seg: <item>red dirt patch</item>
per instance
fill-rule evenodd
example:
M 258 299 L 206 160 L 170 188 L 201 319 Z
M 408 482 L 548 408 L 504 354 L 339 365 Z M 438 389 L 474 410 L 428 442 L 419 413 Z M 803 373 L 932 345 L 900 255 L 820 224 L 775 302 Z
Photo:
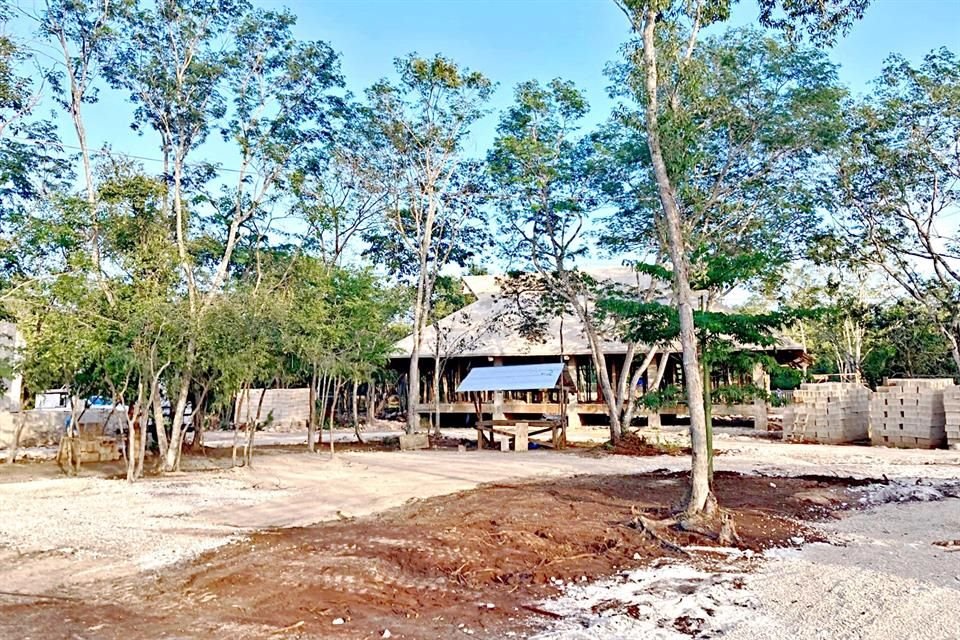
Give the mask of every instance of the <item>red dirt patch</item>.
M 669 443 L 649 442 L 644 436 L 640 436 L 634 433 L 630 433 L 620 438 L 616 445 L 606 445 L 607 451 L 614 454 L 633 456 L 647 456 L 670 455 L 675 456 L 690 455 L 690 448 Z
M 153 579 L 142 578 L 85 590 L 87 602 L 0 600 L 0 637 L 107 638 L 156 637 L 167 635 L 215 638 L 379 638 L 386 628 L 394 638 L 452 637 L 461 624 L 477 637 L 500 638 L 508 630 L 525 630 L 546 620 L 533 603 L 557 592 L 552 580 L 575 581 L 595 579 L 672 554 L 657 541 L 626 526 L 635 507 L 655 518 L 681 497 L 686 483 L 683 474 L 653 474 L 624 476 L 588 476 L 527 484 L 500 484 L 418 502 L 374 516 L 296 529 L 271 531 L 208 554 L 183 567 L 171 569 Z M 819 534 L 801 521 L 824 517 L 830 510 L 793 499 L 796 494 L 827 486 L 820 479 L 768 478 L 717 473 L 716 490 L 720 503 L 731 510 L 744 547 L 756 550 L 788 544 L 793 535 L 817 541 Z M 670 542 L 680 545 L 714 545 L 702 536 L 669 529 Z M 697 561 L 711 562 L 709 553 Z

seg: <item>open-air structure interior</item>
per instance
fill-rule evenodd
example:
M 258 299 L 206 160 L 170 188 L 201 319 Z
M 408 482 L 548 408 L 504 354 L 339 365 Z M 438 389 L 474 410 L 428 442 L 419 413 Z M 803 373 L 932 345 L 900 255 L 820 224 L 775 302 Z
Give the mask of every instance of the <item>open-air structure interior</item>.
M 416 409 L 424 421 L 437 410 L 433 381 L 438 351 L 441 370 L 439 389 L 439 413 L 442 426 L 471 426 L 476 419 L 475 398 L 456 390 L 470 371 L 477 367 L 502 366 L 563 362 L 576 393 L 569 394 L 568 425 L 606 424 L 608 410 L 582 323 L 570 314 L 542 318 L 543 328 L 535 337 L 529 337 L 519 328 L 520 308 L 525 298 L 504 291 L 503 282 L 498 276 L 464 276 L 464 286 L 477 298 L 474 302 L 427 328 L 424 334 L 420 357 L 420 398 Z M 545 415 L 560 415 L 562 409 L 559 389 L 480 391 L 481 410 L 495 419 L 519 418 L 537 419 Z M 678 344 L 656 354 L 633 391 L 639 397 L 659 378 L 658 388 L 684 384 Z M 629 267 L 588 269 L 588 274 L 596 280 L 635 289 L 641 296 L 649 286 L 649 280 Z M 713 385 L 751 383 L 769 390 L 769 378 L 759 366 L 747 375 L 721 366 L 714 366 Z M 628 345 L 616 339 L 607 339 L 603 341 L 605 363 L 611 375 L 613 388 L 617 387 Z M 805 352 L 801 345 L 784 337 L 768 352 L 779 364 L 795 364 L 801 361 Z M 409 336 L 397 343 L 393 366 L 401 376 L 408 371 L 413 339 Z M 642 364 L 647 348 L 642 346 L 633 362 L 634 369 Z M 677 408 L 664 408 L 661 413 L 677 413 Z M 660 300 L 667 302 L 668 293 L 662 291 Z M 717 407 L 716 413 L 723 413 L 725 407 Z
M 507 447 L 519 452 L 528 449 L 528 439 L 532 436 L 550 433 L 550 440 L 539 445 L 562 449 L 566 443 L 567 411 L 570 395 L 575 389 L 562 361 L 554 363 L 483 367 L 474 367 L 456 389 L 457 394 L 468 394 L 473 397 L 476 411 L 477 444 L 479 449 L 495 446 L 495 435 L 507 436 Z M 481 393 L 521 392 L 555 392 L 559 395 L 560 415 L 544 415 L 543 421 L 509 417 L 484 419 Z

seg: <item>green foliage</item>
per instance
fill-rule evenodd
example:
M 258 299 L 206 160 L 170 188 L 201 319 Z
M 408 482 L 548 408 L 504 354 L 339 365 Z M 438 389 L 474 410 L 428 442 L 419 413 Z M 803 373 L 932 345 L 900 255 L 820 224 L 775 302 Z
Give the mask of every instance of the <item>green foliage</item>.
M 23 68 L 29 57 L 29 48 L 12 36 L 8 24 L 14 8 L 5 0 L 0 3 L 0 293 L 14 280 L 35 273 L 37 252 L 31 251 L 26 226 L 32 231 L 31 210 L 41 205 L 44 194 L 56 189 L 71 178 L 69 164 L 60 157 L 61 151 L 55 125 L 47 119 L 38 117 L 40 87 Z M 0 310 L 0 317 L 5 317 L 5 313 Z
M 367 90 L 366 126 L 370 129 L 368 137 L 378 142 L 367 160 L 377 167 L 380 191 L 390 204 L 382 223 L 363 233 L 369 248 L 364 254 L 400 277 L 421 280 L 418 286 L 429 299 L 433 281 L 446 264 L 465 266 L 472 262 L 489 239 L 484 212 L 483 168 L 480 163 L 464 158 L 463 146 L 473 124 L 486 113 L 486 106 L 495 85 L 480 73 L 467 69 L 440 55 L 424 59 L 414 53 L 395 60 L 396 81 L 381 80 Z
M 960 156 L 954 150 L 960 135 L 960 59 L 952 52 L 942 48 L 926 55 L 920 64 L 912 64 L 899 56 L 890 56 L 870 95 L 848 105 L 848 130 L 837 166 L 834 186 L 845 225 L 831 239 L 831 244 L 849 263 L 879 267 L 891 282 L 912 298 L 947 338 L 955 352 L 954 359 L 960 367 L 960 323 L 960 262 L 957 257 L 958 238 L 952 217 L 960 203 Z
M 656 411 L 663 408 L 675 406 L 683 401 L 684 396 L 681 388 L 675 385 L 667 385 L 658 390 L 651 390 L 642 396 L 641 403 L 647 410 Z
M 691 269 L 696 273 L 707 256 L 735 256 L 762 248 L 770 267 L 802 252 L 805 239 L 819 226 L 819 207 L 826 178 L 822 168 L 825 155 L 838 147 L 843 131 L 841 100 L 844 94 L 837 81 L 836 69 L 823 51 L 794 45 L 752 29 L 740 29 L 700 42 L 688 63 L 662 54 L 661 138 L 667 167 L 689 239 Z M 651 173 L 649 156 L 645 147 L 646 123 L 641 110 L 621 109 L 596 139 L 606 158 L 601 183 L 606 194 L 618 205 L 618 212 L 609 218 L 603 241 L 613 251 L 656 251 L 663 243 L 659 198 Z M 610 69 L 616 94 L 644 105 L 643 71 L 630 44 L 627 61 Z M 682 36 L 666 30 L 664 40 Z M 776 276 L 776 268 L 763 277 Z
M 721 404 L 733 405 L 742 404 L 750 404 L 757 400 L 768 401 L 770 396 L 764 389 L 752 384 L 746 384 L 744 385 L 723 385 L 715 387 L 711 390 L 711 398 L 713 402 Z
M 804 380 L 802 371 L 791 367 L 777 366 L 769 368 L 768 372 L 770 379 L 770 385 L 773 390 L 788 390 L 797 389 Z
M 583 93 L 572 84 L 558 79 L 544 86 L 535 81 L 524 82 L 515 89 L 515 102 L 501 117 L 493 146 L 488 155 L 489 172 L 497 195 L 501 227 L 508 235 L 504 240 L 504 250 L 528 269 L 545 274 L 556 272 L 557 277 L 565 277 L 564 272 L 576 259 L 587 255 L 582 233 L 588 216 L 598 205 L 598 195 L 590 182 L 592 143 L 587 139 L 577 139 L 576 132 L 588 109 Z

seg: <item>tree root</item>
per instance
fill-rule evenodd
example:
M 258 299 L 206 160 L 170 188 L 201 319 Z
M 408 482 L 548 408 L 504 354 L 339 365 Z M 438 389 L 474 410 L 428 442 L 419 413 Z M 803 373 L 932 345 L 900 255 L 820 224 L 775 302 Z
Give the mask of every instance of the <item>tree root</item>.
M 740 541 L 731 511 L 720 509 L 712 495 L 706 509 L 693 515 L 682 513 L 675 517 L 662 520 L 651 520 L 631 506 L 633 520 L 626 526 L 640 531 L 654 539 L 665 549 L 686 556 L 691 555 L 680 546 L 666 539 L 659 531 L 673 527 L 682 531 L 702 536 L 723 546 L 736 546 Z
M 657 531 L 657 528 L 665 529 L 677 523 L 673 519 L 654 522 L 647 518 L 636 510 L 635 507 L 631 507 L 631 511 L 634 517 L 632 521 L 626 525 L 630 528 L 635 529 L 655 540 L 662 548 L 685 557 L 690 557 L 690 553 L 678 545 L 668 540 Z
M 681 530 L 697 534 L 715 541 L 724 546 L 731 546 L 740 542 L 731 512 L 718 507 L 709 512 L 705 511 L 691 516 L 684 515 L 677 519 L 677 525 Z

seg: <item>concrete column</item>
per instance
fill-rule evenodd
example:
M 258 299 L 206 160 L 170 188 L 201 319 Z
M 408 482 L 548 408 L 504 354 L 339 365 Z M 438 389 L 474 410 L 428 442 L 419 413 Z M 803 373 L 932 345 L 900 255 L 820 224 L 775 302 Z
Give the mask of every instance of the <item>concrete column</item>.
M 768 407 L 766 402 L 760 399 L 754 401 L 754 426 L 755 430 L 765 431 L 769 431 L 769 426 Z
M 767 431 L 769 427 L 768 412 L 768 406 L 766 401 L 761 399 L 754 400 L 754 430 Z M 752 380 L 753 384 L 768 393 L 770 392 L 770 378 L 764 369 L 761 363 L 756 363 L 753 368 L 752 375 Z
M 567 418 L 567 423 L 568 429 L 578 429 L 582 427 L 578 409 L 578 400 L 576 392 L 572 392 L 568 395 Z M 575 383 L 577 379 L 576 374 L 576 356 L 570 356 L 566 363 L 566 370 L 571 380 Z
M 770 391 L 770 379 L 763 367 L 762 363 L 755 363 L 752 372 L 752 383 L 756 386 L 768 392 Z
M 657 377 L 659 370 L 659 364 L 658 360 L 663 356 L 659 356 L 653 358 L 647 368 L 646 373 L 646 377 L 647 385 L 646 390 L 651 391 L 649 385 L 653 383 Z
M 515 427 L 515 452 L 527 452 L 529 443 L 528 428 L 527 423 L 518 423 Z
M 504 412 L 504 395 L 503 391 L 495 391 L 493 397 L 492 419 L 497 420 L 507 419 Z M 498 367 L 503 365 L 503 361 L 501 357 L 494 357 L 493 366 Z

